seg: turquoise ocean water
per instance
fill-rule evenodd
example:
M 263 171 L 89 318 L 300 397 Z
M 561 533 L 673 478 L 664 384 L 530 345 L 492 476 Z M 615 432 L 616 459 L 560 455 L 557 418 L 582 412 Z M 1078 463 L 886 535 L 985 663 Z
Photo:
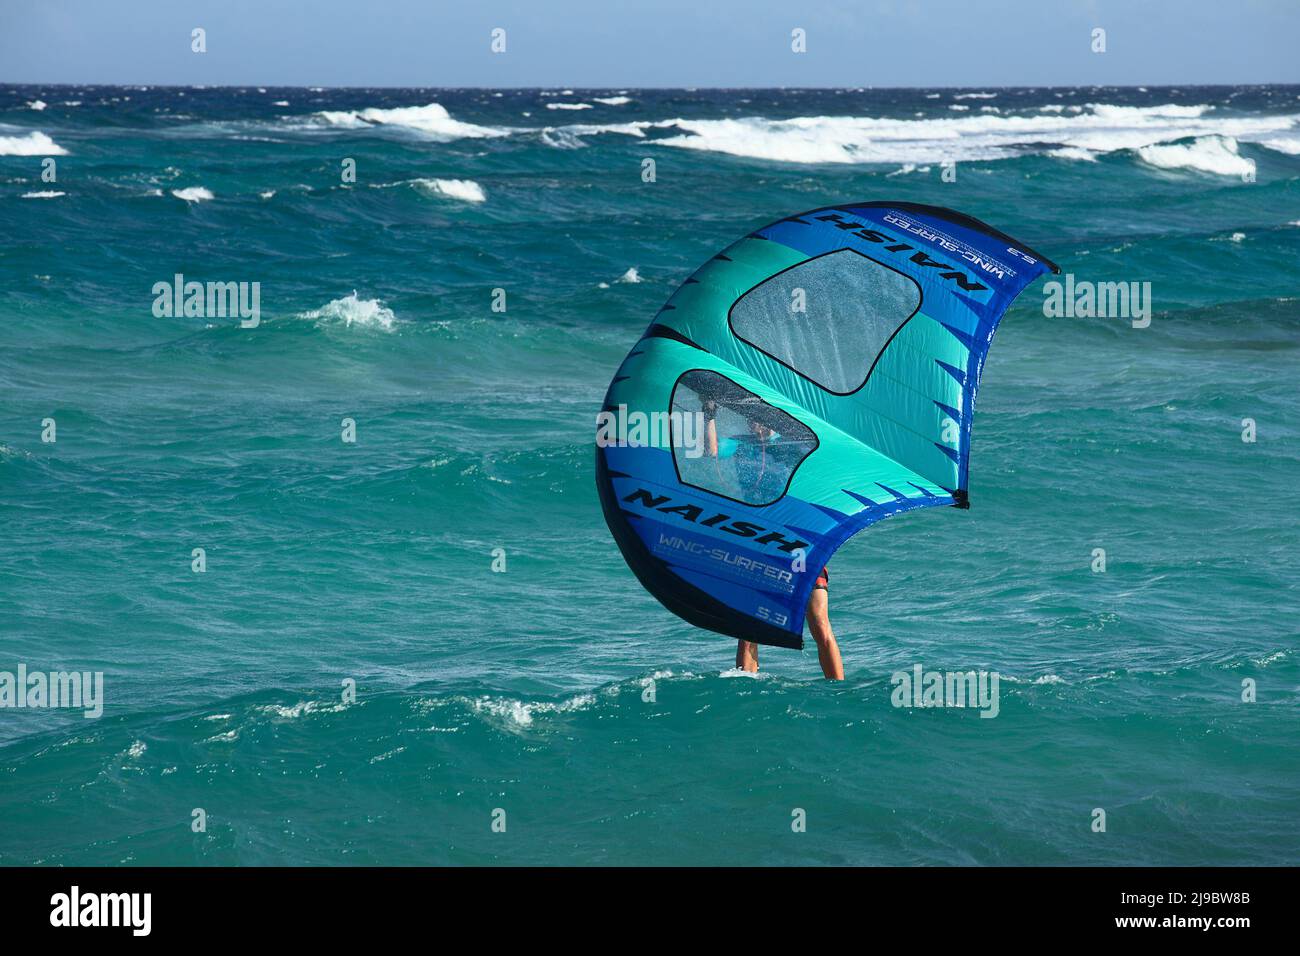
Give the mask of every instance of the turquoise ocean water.
M 1283 864 L 1300 858 L 1297 440 L 1300 300 L 1300 88 L 770 91 L 166 89 L 5 86 L 0 100 L 0 669 L 103 671 L 105 714 L 0 708 L 0 864 Z M 822 682 L 814 653 L 764 648 L 759 679 L 729 672 L 735 644 L 678 622 L 637 585 L 604 526 L 593 483 L 593 420 L 614 369 L 675 286 L 728 242 L 773 219 L 830 203 L 885 198 L 949 206 L 982 218 L 1053 258 L 1079 280 L 1151 282 L 1152 321 L 1045 317 L 1041 281 L 1007 313 L 986 367 L 974 432 L 970 512 L 938 508 L 880 523 L 848 543 L 834 559 L 831 612 L 847 665 L 843 685 Z M 892 707 L 890 674 L 913 668 L 1000 672 L 1000 713 Z M 260 283 L 261 325 L 245 330 L 235 318 L 154 316 L 154 283 L 186 279 Z M 854 574 L 883 555 L 887 576 Z M 191 571 L 192 549 L 206 549 L 207 572 Z

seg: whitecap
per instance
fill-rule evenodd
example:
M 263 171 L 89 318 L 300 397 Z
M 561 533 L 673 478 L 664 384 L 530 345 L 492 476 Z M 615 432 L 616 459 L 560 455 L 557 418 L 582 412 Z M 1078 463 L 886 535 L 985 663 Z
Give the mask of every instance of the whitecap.
M 340 324 L 349 328 L 355 325 L 360 327 L 377 328 L 387 332 L 393 330 L 396 320 L 395 314 L 376 299 L 360 299 L 355 289 L 350 295 L 333 300 L 320 308 L 302 313 L 298 317 L 316 321 L 319 326 L 336 325 Z
M 180 189 L 171 190 L 171 195 L 188 203 L 195 203 L 211 200 L 215 198 L 213 193 L 205 187 L 188 187 Z
M 465 138 L 485 138 L 509 135 L 510 130 L 483 126 L 454 120 L 444 106 L 435 102 L 422 106 L 390 108 L 368 108 L 357 111 L 324 111 L 314 114 L 317 121 L 327 126 L 349 129 L 358 129 L 368 127 L 392 127 L 417 132 L 427 137 L 443 141 Z
M 68 155 L 67 150 L 55 143 L 48 135 L 39 131 L 35 131 L 23 136 L 0 136 L 0 156 L 8 155 L 17 156 L 45 156 Z
M 413 185 L 418 189 L 430 193 L 448 198 L 471 203 L 481 203 L 486 201 L 486 194 L 481 185 L 472 180 L 448 179 L 418 179 L 413 181 Z
M 514 728 L 525 728 L 533 726 L 535 715 L 565 713 L 584 710 L 594 704 L 596 699 L 593 694 L 582 694 L 560 702 L 527 702 L 515 699 L 495 698 L 484 696 L 468 702 L 475 713 L 484 714 L 503 721 Z
M 1139 148 L 1136 153 L 1147 164 L 1163 169 L 1186 169 L 1226 176 L 1244 176 L 1254 171 L 1254 163 L 1239 154 L 1237 141 L 1232 137 L 1208 136 L 1199 138 L 1188 144 L 1151 145 Z

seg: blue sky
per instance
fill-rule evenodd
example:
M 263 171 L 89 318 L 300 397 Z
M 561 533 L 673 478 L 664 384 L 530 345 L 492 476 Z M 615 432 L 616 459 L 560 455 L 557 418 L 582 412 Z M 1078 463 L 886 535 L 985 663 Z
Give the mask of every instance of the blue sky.
M 458 0 L 0 0 L 0 82 L 366 86 L 903 86 L 1225 84 L 1300 81 L 1300 1 L 1282 0 L 865 0 L 850 3 L 813 0 Z M 207 30 L 208 53 L 191 53 L 189 34 L 196 25 Z M 493 27 L 506 29 L 507 52 L 495 56 L 488 47 Z M 807 32 L 807 52 L 796 56 L 789 48 L 792 28 Z M 1090 51 L 1092 28 L 1107 30 L 1107 53 Z

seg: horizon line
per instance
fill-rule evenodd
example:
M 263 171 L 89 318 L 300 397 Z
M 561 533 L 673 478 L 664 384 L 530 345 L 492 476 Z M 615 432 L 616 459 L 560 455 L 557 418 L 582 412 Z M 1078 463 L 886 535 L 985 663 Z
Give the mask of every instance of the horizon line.
M 257 83 L 159 83 L 41 82 L 0 80 L 0 87 L 34 86 L 79 88 L 94 87 L 129 89 L 245 89 L 252 88 L 309 90 L 384 90 L 503 91 L 566 90 L 598 92 L 638 91 L 718 91 L 729 92 L 778 90 L 787 91 L 1006 90 L 1130 89 L 1134 90 L 1275 87 L 1300 87 L 1300 80 L 1232 83 L 1227 82 L 1100 84 L 1028 84 L 1022 85 L 992 84 L 919 86 L 835 85 L 720 86 L 708 85 L 680 86 L 587 86 L 572 84 L 525 86 L 458 85 L 415 86 L 393 85 L 322 85 Z

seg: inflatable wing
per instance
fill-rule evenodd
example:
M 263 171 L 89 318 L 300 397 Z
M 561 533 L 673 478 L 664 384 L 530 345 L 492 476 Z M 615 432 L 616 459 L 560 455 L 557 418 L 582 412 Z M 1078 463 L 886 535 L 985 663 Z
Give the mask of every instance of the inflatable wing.
M 943 208 L 904 203 L 871 202 L 823 208 L 778 221 L 738 241 L 703 266 L 675 292 L 624 361 L 609 388 L 598 422 L 595 472 L 605 519 L 629 566 L 650 594 L 690 624 L 760 644 L 801 648 L 805 607 L 820 569 L 847 538 L 882 518 L 918 507 L 950 505 L 967 508 L 967 470 L 975 395 L 994 330 L 1011 301 L 1038 276 L 1060 268 L 1022 244 L 971 217 Z

